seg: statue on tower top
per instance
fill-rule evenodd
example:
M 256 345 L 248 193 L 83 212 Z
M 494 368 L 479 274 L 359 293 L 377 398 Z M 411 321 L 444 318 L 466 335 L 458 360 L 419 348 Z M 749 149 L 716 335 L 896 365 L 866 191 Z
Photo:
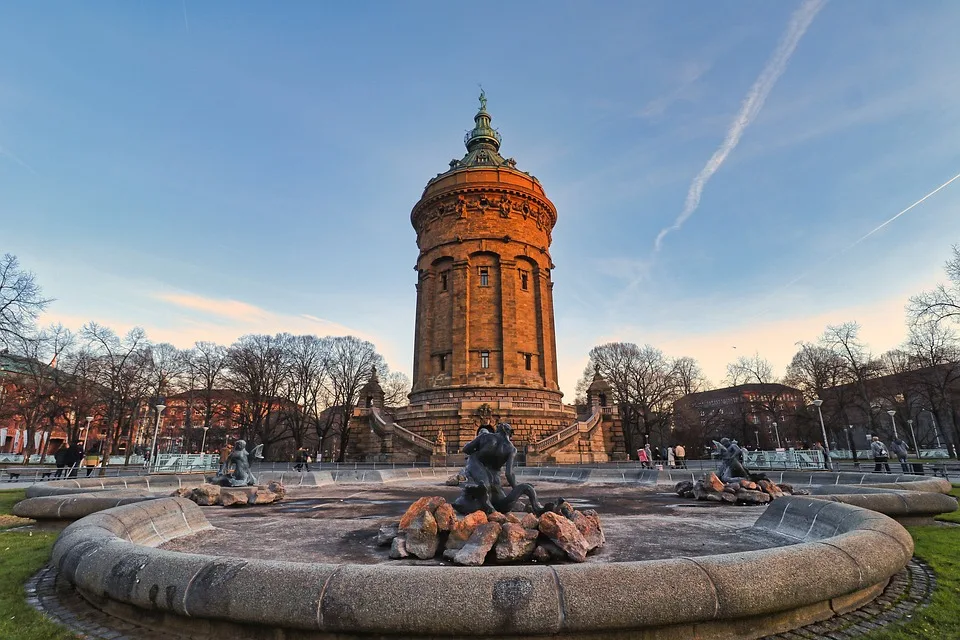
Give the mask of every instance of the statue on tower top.
M 485 93 L 481 85 L 480 89 L 481 89 L 479 98 L 480 106 L 480 111 L 486 111 L 487 103 L 487 99 Z

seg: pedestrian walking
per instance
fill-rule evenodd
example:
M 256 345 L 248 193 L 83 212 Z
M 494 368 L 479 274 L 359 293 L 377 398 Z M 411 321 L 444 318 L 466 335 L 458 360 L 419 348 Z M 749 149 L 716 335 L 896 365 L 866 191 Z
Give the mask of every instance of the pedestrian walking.
M 896 437 L 891 441 L 891 449 L 901 466 L 903 473 L 909 473 L 910 471 L 909 465 L 907 461 L 908 455 L 908 447 L 906 443 L 903 439 Z
M 878 473 L 884 470 L 887 473 L 891 473 L 890 468 L 888 463 L 889 457 L 887 449 L 877 436 L 873 436 L 871 444 L 871 451 L 874 458 L 875 464 L 874 472 Z
M 646 448 L 637 449 L 638 459 L 643 469 L 649 468 L 649 463 L 650 461 L 647 452 Z
M 67 465 L 67 459 L 69 456 L 69 447 L 64 443 L 58 449 L 54 454 L 54 458 L 56 465 L 56 470 L 55 477 L 60 478 L 64 472 Z
M 675 468 L 675 451 L 673 447 L 667 447 L 667 460 L 669 468 Z
M 685 453 L 685 449 L 682 444 L 677 444 L 674 449 L 674 453 L 677 466 L 682 469 L 686 469 Z

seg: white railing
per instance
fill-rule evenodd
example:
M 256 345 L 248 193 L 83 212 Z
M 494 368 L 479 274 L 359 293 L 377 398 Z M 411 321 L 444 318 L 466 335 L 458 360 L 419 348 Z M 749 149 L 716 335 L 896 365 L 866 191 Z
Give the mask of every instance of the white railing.
M 528 450 L 533 453 L 541 453 L 560 444 L 581 433 L 589 433 L 598 425 L 602 415 L 600 409 L 596 409 L 586 421 L 579 421 L 567 427 L 565 427 L 541 440 L 529 445 Z
M 156 459 L 156 464 L 150 466 L 151 471 L 156 473 L 169 472 L 183 472 L 216 470 L 219 466 L 219 454 L 159 454 Z
M 380 436 L 384 436 L 387 432 L 392 431 L 394 435 L 414 445 L 427 450 L 432 451 L 434 447 L 434 443 L 428 439 L 418 435 L 402 427 L 398 424 L 392 421 L 388 421 L 380 412 L 378 408 L 372 406 L 370 415 L 372 420 L 371 424 L 374 429 Z

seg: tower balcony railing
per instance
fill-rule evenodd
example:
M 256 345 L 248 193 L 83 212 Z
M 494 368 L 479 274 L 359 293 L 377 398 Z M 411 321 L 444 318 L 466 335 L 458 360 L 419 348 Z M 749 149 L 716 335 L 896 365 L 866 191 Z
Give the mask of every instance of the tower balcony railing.
M 501 134 L 494 129 L 490 128 L 491 129 L 474 129 L 466 133 L 464 137 L 464 143 L 465 145 L 469 143 L 471 139 L 482 137 L 488 137 L 496 139 L 498 143 L 502 142 Z

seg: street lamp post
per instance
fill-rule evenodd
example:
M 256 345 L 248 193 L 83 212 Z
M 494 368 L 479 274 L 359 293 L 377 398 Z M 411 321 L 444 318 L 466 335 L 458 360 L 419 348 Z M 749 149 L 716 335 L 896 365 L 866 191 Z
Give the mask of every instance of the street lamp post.
M 163 404 L 156 404 L 157 415 L 151 451 L 150 467 L 153 472 L 156 468 L 156 460 L 158 456 L 157 445 L 157 440 L 161 418 L 162 413 L 167 406 Z
M 755 427 L 755 436 L 757 449 L 759 450 L 760 448 L 759 429 Z
M 86 429 L 84 434 L 84 438 L 82 448 L 83 446 L 84 455 L 86 455 L 87 440 L 88 440 L 91 424 L 94 418 L 92 416 L 88 416 L 85 418 L 86 422 Z
M 913 426 L 913 420 L 909 419 L 907 422 L 912 438 L 917 457 L 921 459 L 921 453 L 917 441 L 915 433 Z
M 896 411 L 891 409 L 887 411 L 888 415 L 890 416 L 893 427 L 893 433 L 894 439 L 899 439 L 898 436 L 895 419 Z
M 772 424 L 772 425 L 775 431 L 775 434 L 777 443 L 777 447 L 778 449 L 782 448 L 781 440 L 780 439 L 778 427 L 778 424 L 775 420 Z
M 932 424 L 934 429 L 936 442 L 936 446 L 938 449 L 941 448 L 941 442 L 939 433 L 936 421 L 935 415 L 932 411 L 932 409 L 926 409 L 926 411 L 930 413 L 931 417 Z
M 824 461 L 827 470 L 832 470 L 829 451 L 829 443 L 822 414 L 821 406 L 823 403 L 822 399 L 817 398 L 813 401 L 813 405 L 817 408 L 822 430 L 824 451 L 825 460 Z
M 204 426 L 203 429 L 203 435 L 200 453 L 201 453 L 201 455 L 205 453 L 205 440 L 207 435 L 207 431 L 208 431 L 210 427 L 208 426 Z

